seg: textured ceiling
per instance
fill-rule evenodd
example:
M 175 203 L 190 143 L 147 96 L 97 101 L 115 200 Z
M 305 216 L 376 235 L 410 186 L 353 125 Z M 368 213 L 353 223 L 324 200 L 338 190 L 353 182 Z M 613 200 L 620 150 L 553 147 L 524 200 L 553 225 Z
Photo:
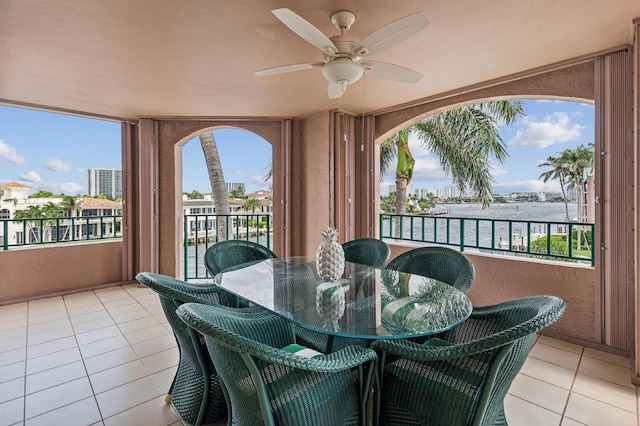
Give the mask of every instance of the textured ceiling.
M 357 113 L 378 110 L 508 75 L 632 43 L 632 19 L 640 17 L 639 0 L 458 0 L 454 1 L 432 0 L 283 1 L 145 0 L 29 0 L 0 0 L 0 101 L 17 102 L 123 118 L 181 116 L 302 116 L 325 110 L 339 108 Z M 345 8 L 357 14 L 357 20 L 347 34 L 357 41 L 387 23 L 417 11 L 424 12 L 431 24 L 418 34 L 389 49 L 369 56 L 370 60 L 394 63 L 420 71 L 425 76 L 416 84 L 396 83 L 368 75 L 350 87 L 342 98 L 331 100 L 327 98 L 327 82 L 318 69 L 258 78 L 253 71 L 292 63 L 322 61 L 321 52 L 293 33 L 269 11 L 281 7 L 292 9 L 329 36 L 339 33 L 329 20 L 331 13 Z

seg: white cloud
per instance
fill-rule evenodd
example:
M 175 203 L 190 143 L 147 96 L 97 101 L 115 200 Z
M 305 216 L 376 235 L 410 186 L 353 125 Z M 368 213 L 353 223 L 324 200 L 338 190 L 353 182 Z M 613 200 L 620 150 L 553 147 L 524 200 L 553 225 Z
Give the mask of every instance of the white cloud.
M 269 179 L 265 181 L 264 178 L 264 176 L 252 176 L 250 180 L 252 180 L 250 181 L 259 185 L 265 185 L 267 186 L 272 184 L 272 178 L 269 178 Z
M 560 184 L 556 181 L 549 181 L 546 183 L 540 180 L 529 180 L 525 181 L 518 181 L 493 184 L 493 191 L 498 194 L 505 194 L 513 192 L 560 192 Z
M 55 194 L 63 193 L 69 195 L 73 195 L 83 193 L 85 188 L 83 186 L 73 182 L 66 182 L 62 183 L 44 183 L 38 187 L 40 189 L 44 189 L 49 191 Z
M 447 178 L 445 171 L 441 168 L 440 162 L 433 158 L 415 158 L 414 172 L 412 180 L 441 180 Z M 395 172 L 395 163 L 393 167 L 394 176 Z
M 69 171 L 73 169 L 72 165 L 68 162 L 57 158 L 48 158 L 45 163 L 45 167 L 51 170 L 58 172 L 65 171 Z
M 26 160 L 18 154 L 15 148 L 8 145 L 2 140 L 0 140 L 0 159 L 4 159 L 12 163 L 17 165 L 21 165 L 26 164 Z
M 24 174 L 21 174 L 20 177 L 21 180 L 33 183 L 37 183 L 41 182 L 41 179 L 39 175 L 35 171 L 31 171 Z
M 539 148 L 545 148 L 552 145 L 580 139 L 581 131 L 584 127 L 572 122 L 568 114 L 564 112 L 557 112 L 552 115 L 545 117 L 543 121 L 531 121 L 529 118 L 524 120 L 525 127 L 524 130 L 518 130 L 516 134 L 508 143 L 509 146 L 531 146 Z

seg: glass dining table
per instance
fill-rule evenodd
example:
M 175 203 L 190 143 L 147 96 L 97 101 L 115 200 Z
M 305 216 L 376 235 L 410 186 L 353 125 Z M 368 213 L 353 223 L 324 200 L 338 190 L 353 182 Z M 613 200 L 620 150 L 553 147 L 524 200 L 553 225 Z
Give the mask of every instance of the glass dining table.
M 214 278 L 214 282 L 236 296 L 267 309 L 306 329 L 328 335 L 354 339 L 379 339 L 410 338 L 435 334 L 459 325 L 471 314 L 472 304 L 465 294 L 445 283 L 427 277 L 347 262 L 342 277 L 334 282 L 326 282 L 317 275 L 314 258 L 291 257 L 269 259 L 246 263 L 220 272 Z

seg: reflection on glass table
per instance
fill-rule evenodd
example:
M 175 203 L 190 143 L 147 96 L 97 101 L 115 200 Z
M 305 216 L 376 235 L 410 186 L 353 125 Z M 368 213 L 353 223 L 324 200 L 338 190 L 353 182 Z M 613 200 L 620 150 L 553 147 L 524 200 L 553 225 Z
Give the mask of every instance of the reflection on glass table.
M 283 316 L 302 327 L 327 334 L 359 339 L 406 338 L 424 336 L 445 331 L 463 322 L 471 314 L 472 306 L 465 294 L 445 283 L 422 276 L 346 262 L 343 276 L 335 282 L 325 282 L 317 276 L 314 258 L 293 257 L 269 259 L 250 263 L 221 272 L 214 277 L 214 282 L 234 294 Z

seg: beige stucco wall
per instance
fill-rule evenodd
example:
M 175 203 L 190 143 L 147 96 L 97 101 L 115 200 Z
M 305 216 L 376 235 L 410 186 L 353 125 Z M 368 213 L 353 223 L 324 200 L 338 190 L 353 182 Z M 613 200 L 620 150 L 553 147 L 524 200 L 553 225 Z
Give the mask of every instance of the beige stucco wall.
M 476 274 L 472 288 L 468 295 L 473 304 L 477 306 L 487 305 L 522 297 L 537 295 L 553 295 L 561 298 L 565 301 L 567 308 L 563 317 L 545 331 L 561 338 L 590 345 L 599 344 L 596 339 L 595 286 L 595 269 L 588 265 L 529 259 L 521 257 L 503 256 L 464 252 L 474 265 Z M 391 249 L 391 258 L 416 246 L 388 242 Z
M 321 233 L 323 229 L 330 225 L 331 215 L 331 165 L 330 161 L 331 117 L 331 112 L 322 112 L 294 122 L 294 135 L 292 145 L 291 179 L 292 227 L 293 231 L 291 235 L 291 255 L 297 256 L 314 255 L 317 247 L 321 241 Z
M 88 243 L 19 249 L 0 252 L 0 304 L 4 304 L 63 293 L 70 293 L 107 285 L 119 283 L 122 278 L 122 241 L 111 241 L 110 242 Z

